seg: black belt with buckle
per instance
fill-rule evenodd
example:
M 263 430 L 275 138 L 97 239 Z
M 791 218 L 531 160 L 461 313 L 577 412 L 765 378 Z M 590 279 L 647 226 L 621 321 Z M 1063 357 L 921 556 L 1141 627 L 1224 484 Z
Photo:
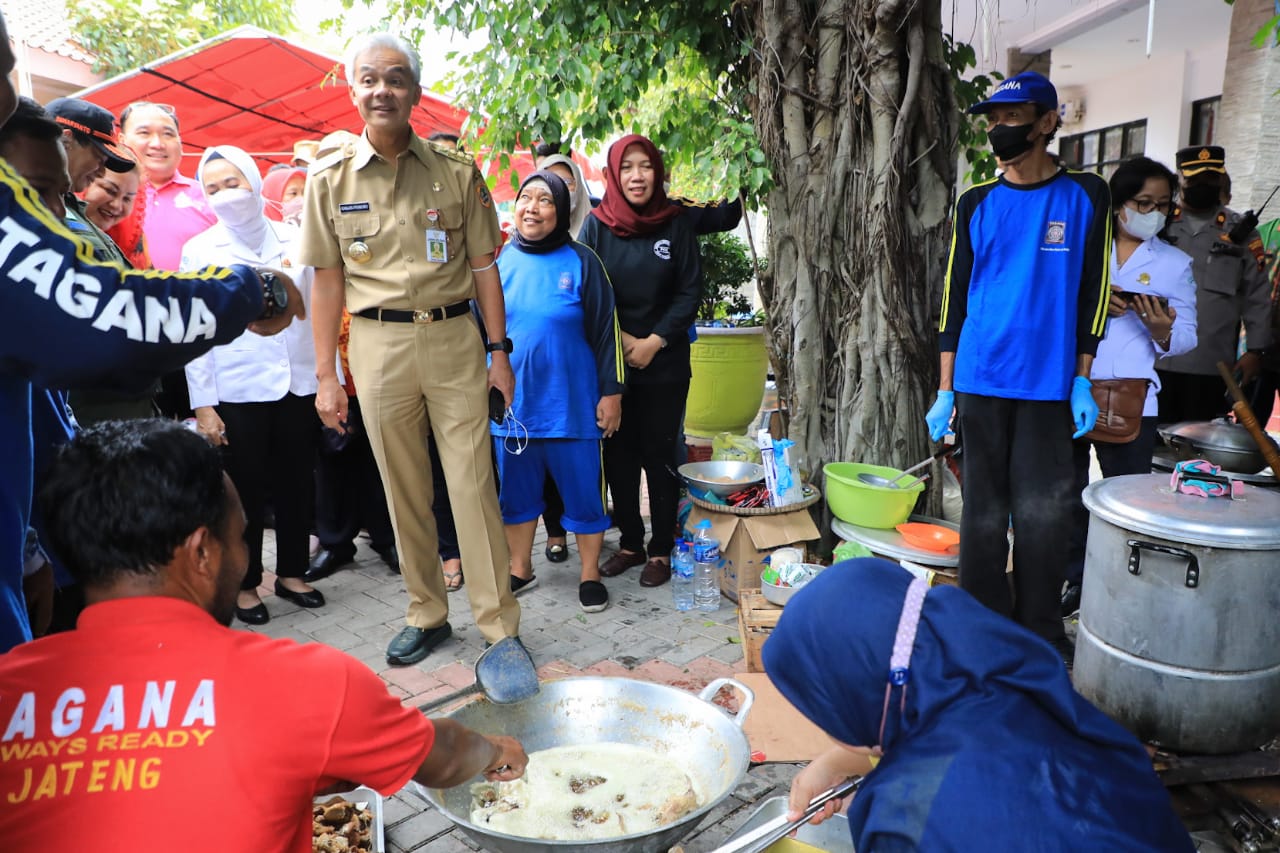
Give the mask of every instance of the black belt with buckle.
M 470 300 L 465 300 L 445 306 L 424 310 L 412 310 L 369 308 L 358 312 L 357 316 L 367 319 L 384 322 L 427 324 L 463 315 L 470 311 Z

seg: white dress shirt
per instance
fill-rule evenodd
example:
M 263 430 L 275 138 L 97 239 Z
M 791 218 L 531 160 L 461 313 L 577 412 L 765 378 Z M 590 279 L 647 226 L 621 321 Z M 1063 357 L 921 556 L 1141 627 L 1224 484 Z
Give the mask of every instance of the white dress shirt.
M 1158 412 L 1157 395 L 1160 385 L 1155 369 L 1158 358 L 1185 353 L 1195 348 L 1197 340 L 1196 319 L 1196 285 L 1192 275 L 1190 256 L 1154 236 L 1137 247 L 1123 266 L 1118 266 L 1114 245 L 1110 257 L 1110 276 L 1113 289 L 1168 298 L 1170 305 L 1176 312 L 1167 352 L 1157 345 L 1134 309 L 1128 310 L 1121 316 L 1108 318 L 1105 335 L 1098 347 L 1091 373 L 1092 379 L 1141 378 L 1150 379 L 1143 415 L 1156 416 Z
M 283 399 L 286 394 L 306 395 L 315 394 L 317 389 L 315 354 L 310 317 L 310 302 L 313 268 L 298 265 L 291 259 L 300 237 L 295 227 L 284 223 L 270 222 L 270 231 L 261 252 L 256 253 L 241 242 L 219 223 L 189 240 L 183 248 L 179 270 L 187 271 L 212 265 L 225 266 L 236 263 L 274 268 L 290 276 L 301 294 L 307 310 L 307 319 L 294 318 L 285 330 L 275 336 L 263 336 L 247 331 L 230 343 L 216 347 L 189 363 L 186 369 L 191 407 L 215 406 L 222 402 L 269 402 Z

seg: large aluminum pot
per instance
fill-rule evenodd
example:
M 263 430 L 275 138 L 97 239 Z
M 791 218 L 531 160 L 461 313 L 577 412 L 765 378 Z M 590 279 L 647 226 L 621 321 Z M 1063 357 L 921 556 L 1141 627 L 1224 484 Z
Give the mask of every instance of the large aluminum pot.
M 1082 497 L 1091 513 L 1073 678 L 1078 691 L 1140 737 L 1176 750 L 1203 753 L 1232 753 L 1259 747 L 1280 732 L 1280 592 L 1280 494 L 1244 485 L 1242 499 L 1206 498 L 1174 492 L 1167 475 L 1127 475 L 1093 482 Z
M 730 678 L 716 679 L 697 696 L 667 686 L 623 678 L 567 678 L 545 683 L 536 697 L 513 705 L 496 705 L 482 700 L 463 706 L 446 716 L 480 732 L 517 737 L 529 753 L 551 747 L 608 742 L 631 744 L 673 757 L 693 777 L 696 788 L 707 795 L 702 806 L 676 823 L 653 832 L 590 842 L 531 839 L 497 832 L 470 822 L 472 799 L 469 784 L 445 790 L 428 789 L 411 782 L 424 797 L 485 850 L 512 853 L 664 853 L 688 833 L 739 784 L 749 767 L 750 747 L 741 726 L 755 697 L 751 689 Z M 725 686 L 733 686 L 744 696 L 737 717 L 731 717 L 709 701 Z
M 1253 437 L 1243 425 L 1220 420 L 1205 422 L 1185 422 L 1162 427 L 1158 430 L 1159 434 L 1180 459 L 1185 460 L 1200 458 L 1207 460 L 1227 471 L 1248 474 L 1255 474 L 1264 468 L 1267 464 Z

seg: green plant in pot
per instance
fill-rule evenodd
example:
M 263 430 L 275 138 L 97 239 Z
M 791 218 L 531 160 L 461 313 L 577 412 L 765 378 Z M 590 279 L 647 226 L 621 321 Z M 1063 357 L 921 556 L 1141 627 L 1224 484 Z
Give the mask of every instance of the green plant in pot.
M 764 338 L 763 312 L 752 312 L 750 302 L 740 289 L 753 278 L 754 268 L 746 246 L 731 234 L 712 234 L 700 238 L 703 280 L 703 293 L 696 320 L 697 340 L 693 343 L 691 353 L 692 376 L 686 407 L 685 433 L 692 436 L 708 438 L 722 432 L 744 434 L 759 412 L 768 371 L 768 356 Z

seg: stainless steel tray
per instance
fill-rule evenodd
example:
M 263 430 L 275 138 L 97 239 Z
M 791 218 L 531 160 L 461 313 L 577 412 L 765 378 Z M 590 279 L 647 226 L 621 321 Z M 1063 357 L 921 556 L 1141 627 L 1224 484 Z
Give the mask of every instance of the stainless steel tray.
M 796 831 L 796 840 L 831 853 L 855 853 L 847 818 L 842 814 L 838 814 L 816 826 L 807 823 Z M 725 843 L 731 842 L 750 832 L 771 820 L 786 813 L 789 800 L 783 795 L 764 800 L 747 821 Z
M 361 786 L 353 789 L 320 796 L 314 798 L 314 804 L 327 804 L 335 799 L 340 798 L 357 805 L 364 804 L 371 810 L 373 819 L 371 827 L 372 845 L 372 853 L 386 853 L 385 825 L 383 810 L 383 797 L 377 792 L 370 788 Z
M 954 546 L 945 552 L 932 551 L 915 547 L 909 544 L 896 529 L 880 529 L 857 526 L 833 517 L 831 524 L 832 531 L 842 539 L 863 545 L 875 554 L 895 561 L 904 560 L 932 569 L 955 569 L 958 565 L 959 547 Z M 911 514 L 908 521 L 936 524 L 959 532 L 959 525 L 942 519 L 929 517 L 921 514 Z

